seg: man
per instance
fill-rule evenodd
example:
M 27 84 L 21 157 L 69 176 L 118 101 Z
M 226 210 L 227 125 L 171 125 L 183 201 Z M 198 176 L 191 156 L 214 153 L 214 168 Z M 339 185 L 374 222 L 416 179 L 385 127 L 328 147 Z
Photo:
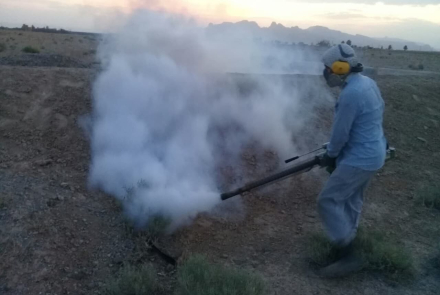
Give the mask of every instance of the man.
M 340 277 L 362 269 L 362 260 L 356 254 L 353 247 L 353 241 L 356 235 L 363 203 L 363 194 L 371 178 L 384 165 L 386 154 L 386 141 L 382 127 L 384 107 L 384 102 L 376 83 L 371 79 L 360 74 L 362 66 L 357 60 L 354 50 L 348 44 L 342 44 L 331 48 L 323 54 L 323 62 L 325 66 L 324 75 L 329 87 L 341 87 L 341 92 L 335 107 L 335 114 L 331 138 L 321 164 L 333 170 L 330 177 L 318 199 L 318 209 L 326 232 L 330 240 L 338 250 L 339 258 L 336 262 L 320 270 L 321 277 Z

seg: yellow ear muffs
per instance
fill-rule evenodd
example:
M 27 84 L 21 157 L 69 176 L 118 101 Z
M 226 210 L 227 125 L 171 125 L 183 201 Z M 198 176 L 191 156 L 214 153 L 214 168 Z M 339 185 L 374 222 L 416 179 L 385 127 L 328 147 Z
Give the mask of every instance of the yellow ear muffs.
M 340 75 L 344 75 L 349 73 L 350 71 L 350 66 L 348 62 L 338 61 L 337 61 L 333 63 L 331 69 L 334 74 Z

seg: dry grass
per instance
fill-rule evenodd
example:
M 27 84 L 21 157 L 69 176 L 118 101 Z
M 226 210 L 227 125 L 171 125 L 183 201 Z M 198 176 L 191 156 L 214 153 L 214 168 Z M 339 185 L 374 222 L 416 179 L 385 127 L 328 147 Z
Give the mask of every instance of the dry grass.
M 41 50 L 48 54 L 58 54 L 80 60 L 86 63 L 95 62 L 95 55 L 90 54 L 88 55 L 83 55 L 84 52 L 94 52 L 98 45 L 97 37 L 85 39 L 83 35 L 69 35 L 57 33 L 28 32 L 9 30 L 0 30 L 0 43 L 4 43 L 7 47 L 7 50 L 0 52 L 0 56 L 18 56 L 23 54 L 22 49 L 27 46 L 30 46 Z M 76 42 L 79 39 L 83 39 L 84 43 Z M 65 39 L 68 36 L 74 39 Z M 74 46 L 73 46 L 72 42 L 74 42 Z

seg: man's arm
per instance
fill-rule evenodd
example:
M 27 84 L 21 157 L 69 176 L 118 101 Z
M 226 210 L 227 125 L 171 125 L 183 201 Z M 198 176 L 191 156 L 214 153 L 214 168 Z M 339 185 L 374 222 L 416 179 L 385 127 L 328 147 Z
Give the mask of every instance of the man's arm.
M 354 121 L 357 115 L 359 98 L 354 96 L 360 95 L 352 91 L 342 94 L 339 100 L 334 120 L 330 142 L 327 148 L 327 152 L 328 156 L 334 158 L 338 157 L 341 151 L 349 139 L 350 132 Z

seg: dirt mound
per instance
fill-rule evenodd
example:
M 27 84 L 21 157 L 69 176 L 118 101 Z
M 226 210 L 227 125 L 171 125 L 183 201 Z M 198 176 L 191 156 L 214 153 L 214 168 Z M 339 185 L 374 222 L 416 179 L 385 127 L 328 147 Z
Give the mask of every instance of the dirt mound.
M 92 66 L 90 64 L 86 64 L 74 58 L 57 54 L 24 54 L 17 56 L 9 56 L 0 58 L 0 65 L 16 66 L 35 67 L 51 67 L 74 68 L 89 68 Z

